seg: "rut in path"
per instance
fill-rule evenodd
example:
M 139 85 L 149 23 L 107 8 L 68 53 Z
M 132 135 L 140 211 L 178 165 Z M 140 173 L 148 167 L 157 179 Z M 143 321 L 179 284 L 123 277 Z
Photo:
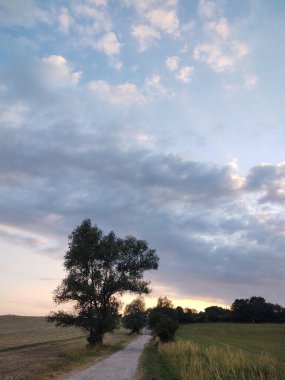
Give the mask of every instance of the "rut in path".
M 150 335 L 146 334 L 143 335 L 135 341 L 129 344 L 122 350 L 97 363 L 90 367 L 84 370 L 65 378 L 67 380 L 133 380 L 133 378 L 137 369 L 139 358 L 143 350 L 145 345 L 150 339 Z

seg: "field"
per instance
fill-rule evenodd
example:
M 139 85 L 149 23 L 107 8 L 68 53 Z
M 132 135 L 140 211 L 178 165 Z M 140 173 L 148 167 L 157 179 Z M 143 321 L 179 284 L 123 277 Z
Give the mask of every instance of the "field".
M 175 343 L 160 345 L 152 342 L 144 353 L 142 360 L 144 370 L 143 380 L 153 379 L 158 380 L 216 380 L 277 380 L 285 379 L 285 324 L 262 324 L 204 323 L 183 325 L 177 332 Z
M 52 324 L 48 324 L 43 317 L 0 316 L 0 379 L 6 380 L 19 379 L 39 380 L 50 379 L 58 377 L 63 373 L 78 367 L 85 366 L 93 363 L 103 357 L 121 348 L 132 339 L 126 330 L 121 329 L 112 334 L 107 334 L 102 348 L 98 349 L 86 349 L 86 336 L 80 329 L 70 328 L 57 328 Z

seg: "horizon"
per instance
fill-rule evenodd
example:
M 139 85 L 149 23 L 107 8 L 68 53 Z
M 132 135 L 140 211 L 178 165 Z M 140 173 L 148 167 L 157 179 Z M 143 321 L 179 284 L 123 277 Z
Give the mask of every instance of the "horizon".
M 52 292 L 64 277 L 63 257 L 68 245 L 68 234 L 87 217 L 106 233 L 112 230 L 119 236 L 132 235 L 149 243 L 150 248 L 156 249 L 160 262 L 158 270 L 145 274 L 153 289 L 151 303 L 162 294 L 181 306 L 200 310 L 212 305 L 230 305 L 234 299 L 260 295 L 271 302 L 285 305 L 285 215 L 284 211 L 285 193 L 285 107 L 285 52 L 282 48 L 285 36 L 285 2 L 205 0 L 119 0 L 40 1 L 0 0 L 0 174 L 0 273 L 2 281 L 0 314 L 14 314 L 45 315 L 54 308 Z

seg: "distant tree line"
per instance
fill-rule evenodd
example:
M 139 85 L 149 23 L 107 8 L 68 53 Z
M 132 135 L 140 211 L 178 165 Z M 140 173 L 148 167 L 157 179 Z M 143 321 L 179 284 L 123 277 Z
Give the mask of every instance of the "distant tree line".
M 194 309 L 184 308 L 180 306 L 176 307 L 175 312 L 179 323 L 212 322 L 237 322 L 258 323 L 273 322 L 285 323 L 285 308 L 279 305 L 268 302 L 262 297 L 253 296 L 245 299 L 237 299 L 232 303 L 230 310 L 219 306 L 211 306 L 206 308 L 204 312 L 198 312 Z
M 236 299 L 229 309 L 218 306 L 212 306 L 208 307 L 202 312 L 198 312 L 194 309 L 186 308 L 179 306 L 175 308 L 171 300 L 166 297 L 159 297 L 156 306 L 152 308 L 146 309 L 143 298 L 139 297 L 126 306 L 125 312 L 123 318 L 123 324 L 126 328 L 130 329 L 132 333 L 138 333 L 143 327 L 148 326 L 151 330 L 154 337 L 158 337 L 163 342 L 168 342 L 174 340 L 175 331 L 178 329 L 180 324 L 193 323 L 220 322 L 233 322 L 256 323 L 276 322 L 280 323 L 285 322 L 285 308 L 277 304 L 268 303 L 263 297 L 253 297 L 246 299 Z
M 199 313 L 195 310 L 178 306 L 176 309 L 177 316 L 179 323 L 211 322 L 242 322 L 253 323 L 278 322 L 280 323 L 285 322 L 285 308 L 279 305 L 268 302 L 262 297 L 253 296 L 247 299 L 237 299 L 232 303 L 230 310 L 219 306 L 213 306 L 207 307 L 204 311 Z
M 277 304 L 269 303 L 262 297 L 253 297 L 246 299 L 236 299 L 229 309 L 218 306 L 212 306 L 208 307 L 202 312 L 198 312 L 194 309 L 186 308 L 179 306 L 175 308 L 171 300 L 166 297 L 160 297 L 157 302 L 156 306 L 152 308 L 146 309 L 144 301 L 140 296 L 126 307 L 123 319 L 123 323 L 126 328 L 130 329 L 132 333 L 138 333 L 146 324 L 151 330 L 153 335 L 158 337 L 163 342 L 167 342 L 174 339 L 175 332 L 178 328 L 180 324 L 210 322 L 229 322 L 260 323 L 273 322 L 285 323 L 285 308 Z

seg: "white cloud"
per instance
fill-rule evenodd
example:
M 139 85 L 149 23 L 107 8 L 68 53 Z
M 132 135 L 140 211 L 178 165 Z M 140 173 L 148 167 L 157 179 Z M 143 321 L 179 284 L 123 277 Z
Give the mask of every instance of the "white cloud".
M 158 75 L 156 74 L 151 77 L 146 79 L 146 88 L 150 90 L 157 94 L 165 96 L 166 95 L 170 95 L 166 87 L 161 84 L 161 77 Z
M 179 21 L 175 10 L 170 10 L 162 8 L 155 8 L 157 9 L 153 9 L 147 13 L 147 19 L 153 27 L 161 30 L 162 31 L 175 36 L 179 35 Z
M 249 50 L 248 46 L 246 44 L 239 41 L 233 41 L 231 47 L 232 51 L 236 58 L 241 58 L 248 54 Z
M 181 82 L 186 84 L 191 82 L 192 80 L 191 74 L 193 73 L 194 69 L 192 66 L 183 66 L 185 67 L 181 67 L 175 76 L 176 79 Z
M 120 52 L 120 48 L 121 44 L 119 42 L 115 33 L 114 32 L 110 32 L 106 34 L 100 39 L 94 45 L 95 48 L 103 52 L 107 55 L 110 56 L 118 54 Z
M 244 84 L 247 89 L 251 89 L 252 88 L 256 85 L 258 81 L 258 77 L 254 75 L 246 75 L 244 80 Z
M 76 2 L 72 4 L 73 11 L 77 18 L 85 18 L 93 23 L 87 23 L 86 21 L 83 23 L 78 22 L 78 28 L 77 26 L 78 31 L 84 35 L 91 35 L 95 33 L 106 32 L 110 32 L 113 26 L 109 15 L 104 8 L 97 9 L 96 7 L 83 4 Z
M 153 0 L 123 0 L 123 3 L 128 7 L 133 6 L 138 13 L 142 13 L 146 11 L 152 7 L 153 5 Z
M 238 61 L 246 55 L 249 51 L 247 44 L 233 38 L 235 31 L 234 27 L 230 25 L 226 17 L 220 17 L 223 10 L 222 3 L 223 2 L 207 0 L 200 0 L 198 7 L 198 11 L 201 17 L 205 18 L 203 28 L 208 40 L 195 46 L 193 56 L 195 60 L 207 63 L 214 71 L 219 72 L 234 70 L 236 68 Z M 226 85 L 228 90 L 232 91 L 234 87 Z
M 157 30 L 150 26 L 141 24 L 142 25 L 137 25 L 132 27 L 132 36 L 135 37 L 139 44 L 139 50 L 142 51 L 146 50 L 151 43 L 155 40 L 161 39 L 160 38 L 160 34 Z
M 100 6 L 104 7 L 107 6 L 107 0 L 87 0 L 89 3 L 99 7 Z
M 248 53 L 248 49 L 247 45 L 241 42 L 237 41 L 233 41 L 228 46 L 217 42 L 200 44 L 195 47 L 193 56 L 195 60 L 205 62 L 211 66 L 211 68 L 217 72 L 220 72 L 234 69 L 236 65 L 238 60 L 242 58 Z
M 42 64 L 44 79 L 47 85 L 52 87 L 55 86 L 59 87 L 63 86 L 74 85 L 79 82 L 81 76 L 81 72 L 73 72 L 67 60 L 63 56 L 59 55 L 50 55 L 50 56 L 42 58 Z
M 102 13 L 99 11 L 94 7 L 84 4 L 77 2 L 73 4 L 73 9 L 76 14 L 82 16 L 89 18 L 90 18 L 96 21 L 102 17 Z
M 230 70 L 234 68 L 235 63 L 233 57 L 228 55 L 224 54 L 220 45 L 216 43 L 203 43 L 205 44 L 200 44 L 195 47 L 193 57 L 196 60 L 205 62 L 211 66 L 211 68 L 218 72 Z
M 215 17 L 215 16 L 217 12 L 217 3 L 213 2 L 215 1 L 205 0 L 200 0 L 198 7 L 198 11 L 200 15 L 200 16 L 205 17 L 210 19 L 211 18 Z
M 63 7 L 62 9 L 61 7 L 60 13 L 58 17 L 59 26 L 59 30 L 63 33 L 67 34 L 69 31 L 70 27 L 72 23 L 72 19 L 69 14 L 69 12 L 67 8 Z
M 170 71 L 174 71 L 178 69 L 179 65 L 179 57 L 177 56 L 170 56 L 172 57 L 168 57 L 165 62 L 166 66 Z
M 123 64 L 120 59 L 117 58 L 119 57 L 114 56 L 112 57 L 110 57 L 109 61 L 109 65 L 113 68 L 119 71 L 120 70 L 122 69 L 123 65 Z
M 217 21 L 212 21 L 205 24 L 205 28 L 207 32 L 211 34 L 214 33 L 219 37 L 226 40 L 227 39 L 230 37 L 231 32 L 229 24 L 226 18 L 225 19 L 224 17 Z
M 125 6 L 130 7 L 134 7 L 137 13 L 141 16 L 143 16 L 148 10 L 153 9 L 158 7 L 162 7 L 166 9 L 172 9 L 176 7 L 177 5 L 177 0 L 121 0 L 124 4 Z
M 93 81 L 89 83 L 89 87 L 92 92 L 96 93 L 99 97 L 108 102 L 112 104 L 125 107 L 138 104 L 143 104 L 145 101 L 145 97 L 139 90 L 135 84 L 127 82 L 122 84 L 117 85 L 113 85 L 103 80 L 99 80 L 97 81 Z
M 177 2 L 176 0 L 155 0 L 151 1 L 147 0 L 125 0 L 125 5 L 134 7 L 137 13 L 139 21 L 132 26 L 132 35 L 139 41 L 139 50 L 141 51 L 146 50 L 153 41 L 160 39 L 160 33 L 165 33 L 175 37 L 180 36 L 179 25 L 179 21 L 176 10 Z

